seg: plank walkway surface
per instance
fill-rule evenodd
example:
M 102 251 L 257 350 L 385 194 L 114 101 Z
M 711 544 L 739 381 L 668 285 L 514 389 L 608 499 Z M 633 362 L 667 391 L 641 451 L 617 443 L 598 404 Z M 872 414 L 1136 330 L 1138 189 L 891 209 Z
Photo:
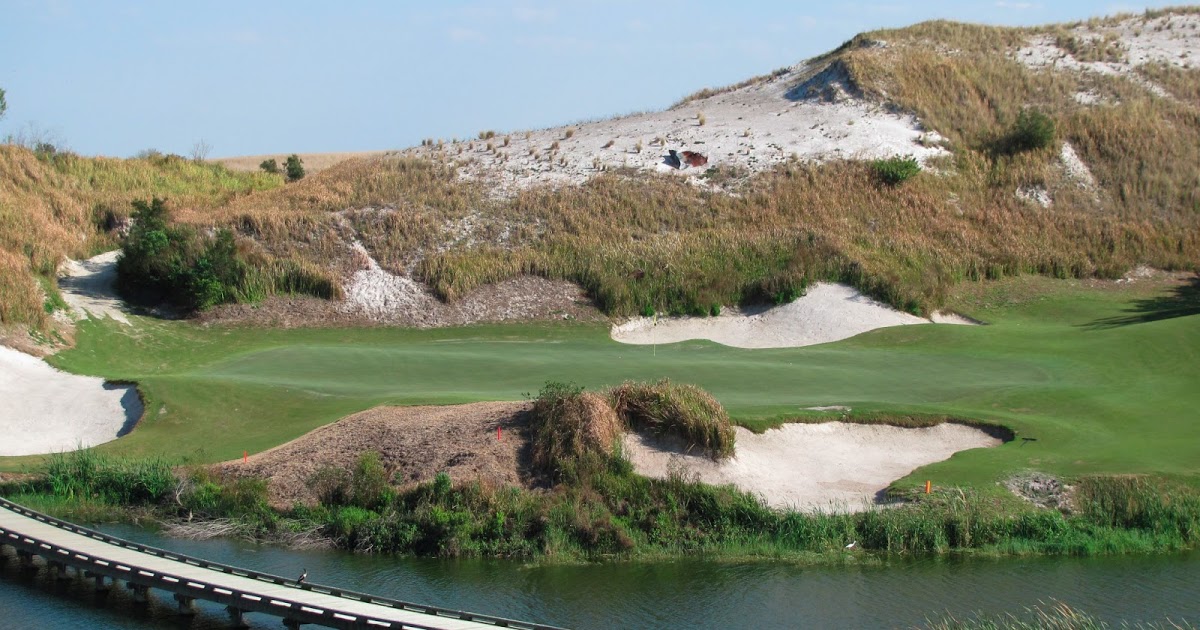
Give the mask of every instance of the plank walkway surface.
M 207 561 L 127 541 L 40 514 L 0 498 L 0 545 L 13 546 L 20 553 L 37 555 L 62 572 L 66 566 L 75 567 L 102 582 L 104 577 L 124 581 L 133 589 L 156 588 L 174 593 L 183 612 L 194 598 L 222 603 L 236 615 L 246 612 L 265 613 L 281 617 L 289 624 L 313 624 L 342 628 L 413 628 L 437 630 L 467 630 L 502 627 L 532 630 L 558 630 L 549 626 L 410 603 L 314 584 L 298 584 L 294 580 Z

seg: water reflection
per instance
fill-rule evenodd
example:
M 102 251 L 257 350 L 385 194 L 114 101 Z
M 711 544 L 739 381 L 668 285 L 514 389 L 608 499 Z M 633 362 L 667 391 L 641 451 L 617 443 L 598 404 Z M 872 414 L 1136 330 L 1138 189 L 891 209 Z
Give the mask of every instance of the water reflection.
M 922 623 L 927 615 L 1011 612 L 1056 598 L 1111 622 L 1200 620 L 1200 554 L 1147 557 L 987 560 L 933 559 L 891 562 L 884 566 L 800 567 L 782 563 L 720 563 L 693 561 L 567 566 L 530 566 L 508 561 L 460 561 L 363 556 L 329 551 L 293 551 L 226 540 L 192 541 L 165 539 L 144 530 L 115 526 L 105 528 L 109 533 L 183 553 L 289 577 L 307 569 L 311 581 L 412 601 L 576 628 L 909 627 Z M 88 628 L 228 628 L 222 608 L 204 603 L 195 619 L 177 617 L 170 597 L 159 592 L 152 605 L 138 607 L 122 588 L 97 598 L 88 581 L 55 582 L 45 570 L 34 576 L 22 575 L 11 556 L 0 570 L 0 627 Z M 278 618 L 249 615 L 253 627 L 279 628 Z

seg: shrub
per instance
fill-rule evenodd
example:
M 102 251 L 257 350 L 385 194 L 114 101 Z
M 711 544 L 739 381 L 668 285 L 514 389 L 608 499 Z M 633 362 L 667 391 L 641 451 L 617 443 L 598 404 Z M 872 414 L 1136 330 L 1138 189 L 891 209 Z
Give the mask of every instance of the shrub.
M 289 182 L 295 182 L 305 177 L 305 171 L 303 167 L 301 158 L 296 154 L 292 154 L 286 159 L 285 166 L 286 177 Z
M 163 199 L 155 198 L 148 204 L 140 199 L 133 202 L 133 225 L 122 246 L 122 255 L 117 264 L 117 288 L 131 301 L 152 304 L 165 301 L 188 310 L 208 308 L 217 304 L 236 301 L 237 294 L 247 275 L 247 266 L 239 256 L 232 232 L 225 229 L 217 230 L 212 238 L 203 236 L 190 227 L 169 224 L 169 213 Z
M 722 405 L 708 393 L 696 386 L 675 384 L 665 379 L 655 383 L 626 382 L 609 392 L 609 399 L 618 416 L 631 428 L 648 430 L 657 435 L 673 435 L 684 439 L 688 448 L 700 447 L 714 458 L 730 457 L 734 452 L 735 432 Z
M 1000 147 L 1003 152 L 1012 154 L 1049 147 L 1054 142 L 1056 131 L 1056 125 L 1053 119 L 1041 112 L 1033 109 L 1024 109 L 1018 115 L 1009 131 L 1002 141 Z
M 385 469 L 379 451 L 368 451 L 361 455 L 351 476 L 351 498 L 354 505 L 368 509 L 378 509 L 387 503 L 391 494 L 391 488 L 388 482 L 388 475 Z
M 280 173 L 280 169 L 277 160 L 273 158 L 262 161 L 259 166 L 261 170 L 267 173 L 274 174 Z
M 922 169 L 914 156 L 897 157 L 877 160 L 872 163 L 872 170 L 880 181 L 890 186 L 895 186 L 916 176 Z

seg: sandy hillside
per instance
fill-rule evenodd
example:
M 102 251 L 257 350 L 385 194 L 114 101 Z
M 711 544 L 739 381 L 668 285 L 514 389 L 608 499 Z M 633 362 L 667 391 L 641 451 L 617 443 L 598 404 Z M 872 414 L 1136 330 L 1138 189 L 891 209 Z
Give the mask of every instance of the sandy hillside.
M 80 446 L 92 446 L 113 440 L 132 429 L 142 414 L 142 404 L 134 386 L 106 384 L 103 379 L 69 374 L 55 369 L 40 359 L 0 346 L 0 456 L 29 455 L 74 450 Z
M 351 469 L 362 453 L 377 450 L 394 481 L 403 485 L 431 480 L 439 472 L 446 471 L 456 482 L 480 478 L 490 483 L 523 485 L 527 482 L 526 464 L 520 452 L 525 442 L 526 413 L 531 404 L 522 402 L 490 402 L 451 406 L 380 407 L 355 414 L 310 432 L 297 439 L 249 458 L 248 464 L 238 459 L 218 466 L 224 473 L 236 476 L 246 475 L 268 478 L 270 499 L 274 505 L 291 505 L 295 500 L 311 504 L 318 498 L 311 482 L 316 473 L 325 468 Z M 497 427 L 502 433 L 497 440 Z
M 761 495 L 770 506 L 805 511 L 847 512 L 864 509 L 875 503 L 890 484 L 921 466 L 944 460 L 962 450 L 1000 445 L 1001 441 L 976 428 L 948 423 L 926 428 L 911 428 L 831 422 L 819 424 L 788 424 L 758 435 L 738 426 L 735 457 L 719 464 L 704 456 L 681 453 L 677 447 L 635 434 L 626 435 L 626 453 L 640 474 L 664 479 L 674 468 L 709 484 L 732 484 L 740 489 Z
M 1167 91 L 1138 72 L 1139 68 L 1148 64 L 1165 64 L 1182 68 L 1195 68 L 1200 62 L 1200 13 L 1153 17 L 1132 16 L 1112 24 L 1085 22 L 1068 29 L 1064 35 L 1075 40 L 1079 51 L 1078 56 L 1060 44 L 1060 38 L 1055 35 L 1041 35 L 1033 38 L 1015 53 L 1016 59 L 1033 68 L 1061 71 L 1086 72 L 1126 77 L 1163 98 L 1172 98 Z M 1078 102 L 1085 105 L 1102 105 L 1104 99 L 1094 92 L 1081 92 L 1075 95 Z
M 803 63 L 752 85 L 692 101 L 667 110 L 527 132 L 496 133 L 495 137 L 422 146 L 407 150 L 408 154 L 456 162 L 463 177 L 487 181 L 499 195 L 538 185 L 578 184 L 605 170 L 624 167 L 696 177 L 712 167 L 733 168 L 749 173 L 765 170 L 793 158 L 822 160 L 838 158 L 867 159 L 911 154 L 921 160 L 945 152 L 937 145 L 941 136 L 927 131 L 910 115 L 889 112 L 883 105 L 859 97 L 840 64 L 826 66 Z M 707 166 L 676 169 L 665 162 L 670 150 L 699 152 L 708 158 Z
M 542 185 L 579 184 L 604 171 L 621 168 L 678 174 L 704 186 L 703 173 L 713 168 L 749 174 L 767 169 L 787 160 L 871 159 L 910 154 L 922 161 L 945 152 L 940 135 L 909 114 L 894 111 L 859 94 L 841 62 L 815 58 L 728 90 L 717 90 L 669 109 L 534 130 L 479 130 L 465 139 L 428 139 L 419 146 L 396 152 L 454 163 L 463 178 L 486 181 L 498 196 L 510 195 L 521 189 Z M 1194 69 L 1200 61 L 1200 14 L 1175 14 L 1155 17 L 1133 16 L 1111 23 L 1099 20 L 1079 23 L 1056 33 L 1031 36 L 1025 44 L 1011 53 L 1015 59 L 1035 69 L 1125 76 L 1163 98 L 1173 98 L 1139 70 L 1150 63 Z M 376 152 L 302 154 L 307 169 L 313 173 L 345 159 L 386 153 Z M 676 169 L 668 165 L 668 152 L 696 151 L 709 159 L 706 166 Z M 1063 148 L 1063 167 L 1085 185 L 1092 177 L 1068 143 Z M 220 159 L 232 168 L 252 170 L 268 155 Z M 1017 190 L 1021 197 L 1047 208 L 1053 202 L 1041 188 Z M 1103 105 L 1104 95 L 1081 91 L 1075 98 L 1084 105 Z M 868 42 L 869 46 L 888 47 L 888 41 Z
M 730 346 L 745 348 L 797 347 L 832 342 L 883 327 L 931 323 L 931 321 L 902 312 L 877 302 L 848 286 L 828 283 L 817 283 L 805 295 L 791 303 L 763 310 L 751 311 L 732 309 L 714 317 L 636 318 L 613 327 L 611 334 L 613 339 L 625 343 L 645 345 L 703 339 Z M 967 324 L 970 320 L 950 314 L 938 314 L 932 319 L 934 323 Z
M 355 271 L 343 280 L 345 299 L 335 302 L 305 297 L 276 296 L 258 304 L 238 304 L 218 306 L 200 315 L 200 320 L 208 322 L 231 321 L 263 326 L 284 327 L 323 325 L 370 325 L 379 324 L 427 328 L 510 321 L 553 320 L 602 321 L 606 320 L 580 286 L 570 282 L 531 276 L 523 276 L 479 287 L 451 303 L 438 299 L 429 287 L 406 274 L 397 274 L 382 268 L 359 243 L 352 243 L 364 268 Z

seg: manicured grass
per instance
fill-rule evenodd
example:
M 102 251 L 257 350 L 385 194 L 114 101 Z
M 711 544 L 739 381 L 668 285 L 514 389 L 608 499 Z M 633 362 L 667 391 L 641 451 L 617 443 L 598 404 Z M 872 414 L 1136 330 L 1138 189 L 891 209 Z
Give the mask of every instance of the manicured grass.
M 1200 400 L 1200 315 L 1161 319 L 1133 310 L 1158 308 L 1182 289 L 1148 282 L 1126 286 L 1021 278 L 964 287 L 954 299 L 960 310 L 992 323 L 984 327 L 914 326 L 880 330 L 838 343 L 799 349 L 741 350 L 700 341 L 654 347 L 621 345 L 610 340 L 604 327 L 572 324 L 524 324 L 421 331 L 388 329 L 269 330 L 213 327 L 138 319 L 132 330 L 108 323 L 82 324 L 76 349 L 58 355 L 54 362 L 70 371 L 138 381 L 147 400 L 147 417 L 132 434 L 101 449 L 120 454 L 158 454 L 201 461 L 229 459 L 277 445 L 349 413 L 379 404 L 451 403 L 520 399 L 537 392 L 546 381 L 573 381 L 590 389 L 664 377 L 705 387 L 723 403 L 735 421 L 760 429 L 792 417 L 820 415 L 804 407 L 837 404 L 851 406 L 855 412 L 947 414 L 1007 425 L 1023 438 L 998 448 L 965 452 L 916 472 L 901 487 L 932 479 L 935 483 L 986 486 L 1012 472 L 1029 469 L 1061 474 L 1153 473 L 1200 483 L 1200 429 L 1195 416 Z M 9 469 L 33 462 L 27 458 L 0 460 Z

